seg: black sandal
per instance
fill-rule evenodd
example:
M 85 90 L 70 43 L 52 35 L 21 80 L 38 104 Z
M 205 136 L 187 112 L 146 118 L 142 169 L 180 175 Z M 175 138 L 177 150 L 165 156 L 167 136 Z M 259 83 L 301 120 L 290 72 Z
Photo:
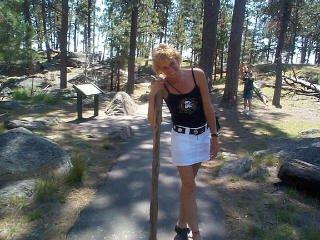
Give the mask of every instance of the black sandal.
M 175 225 L 175 231 L 177 234 L 175 238 L 173 239 L 178 240 L 188 240 L 188 234 L 190 231 L 190 229 L 188 228 L 180 228 L 179 226 Z

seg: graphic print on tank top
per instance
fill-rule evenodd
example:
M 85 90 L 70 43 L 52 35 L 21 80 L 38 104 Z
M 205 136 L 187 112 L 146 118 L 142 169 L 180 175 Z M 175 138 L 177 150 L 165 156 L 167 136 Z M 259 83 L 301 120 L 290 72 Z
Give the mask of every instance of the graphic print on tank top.
M 180 100 L 179 105 L 179 113 L 191 114 L 195 111 L 197 110 L 199 103 L 197 99 L 195 98 L 184 98 Z

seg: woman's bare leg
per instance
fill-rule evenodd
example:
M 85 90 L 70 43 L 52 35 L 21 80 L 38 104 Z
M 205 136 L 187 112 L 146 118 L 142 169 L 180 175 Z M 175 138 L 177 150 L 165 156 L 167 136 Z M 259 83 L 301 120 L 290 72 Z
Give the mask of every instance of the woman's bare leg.
M 180 190 L 180 205 L 179 216 L 177 224 L 180 228 L 185 228 L 187 227 L 187 223 L 185 210 L 184 203 L 182 200 L 181 192 Z M 201 166 L 201 163 L 197 163 L 192 165 L 193 174 L 194 180 L 197 175 L 198 171 Z
M 178 223 L 178 227 L 186 227 L 188 223 L 192 231 L 199 231 L 198 224 L 197 208 L 196 199 L 196 190 L 195 177 L 201 165 L 202 164 L 196 164 L 192 166 L 182 166 L 177 168 L 179 172 L 181 180 L 180 203 L 180 211 Z M 193 238 L 196 239 L 201 239 L 199 238 Z

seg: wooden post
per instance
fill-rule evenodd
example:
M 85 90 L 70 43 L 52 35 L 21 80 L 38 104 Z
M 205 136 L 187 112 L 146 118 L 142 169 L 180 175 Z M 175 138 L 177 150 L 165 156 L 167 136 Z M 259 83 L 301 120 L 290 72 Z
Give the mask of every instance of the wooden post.
M 78 91 L 77 92 L 77 107 L 78 119 L 82 119 L 82 93 Z
M 99 95 L 97 94 L 95 95 L 94 96 L 94 116 L 98 116 L 99 112 Z
M 160 127 L 162 115 L 162 98 L 161 93 L 158 93 L 155 98 L 155 125 L 153 129 L 153 151 L 152 174 L 151 188 L 150 211 L 150 225 L 149 240 L 157 240 L 157 229 L 158 207 L 158 182 L 160 163 L 159 159 L 160 147 Z

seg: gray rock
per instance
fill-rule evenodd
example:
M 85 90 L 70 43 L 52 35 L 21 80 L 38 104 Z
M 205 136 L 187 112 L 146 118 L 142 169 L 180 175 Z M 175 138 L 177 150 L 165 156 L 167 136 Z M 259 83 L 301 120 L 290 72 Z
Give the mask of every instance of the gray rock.
M 27 134 L 31 134 L 32 136 L 33 132 L 25 128 L 21 127 L 19 127 L 6 131 L 9 132 L 14 132 Z
M 148 93 L 144 93 L 146 94 L 142 94 L 139 98 L 139 101 L 143 103 L 144 103 L 148 102 L 149 98 L 149 94 Z
M 247 172 L 251 169 L 252 164 L 252 160 L 247 158 L 242 158 L 244 159 L 240 159 L 230 160 L 225 163 L 219 171 L 219 172 L 218 176 L 220 177 L 230 175 L 240 176 Z
M 22 81 L 21 80 L 17 86 L 20 87 L 28 89 L 32 89 L 32 88 L 34 89 L 38 87 L 41 87 L 47 80 L 46 78 L 38 77 L 29 77 Z
M 75 89 L 71 88 L 63 89 L 59 89 L 53 88 L 51 89 L 47 92 L 51 94 L 55 97 L 61 99 L 65 99 L 76 98 L 77 96 Z
M 39 176 L 55 174 L 59 175 L 67 173 L 72 166 L 69 155 L 55 143 L 48 139 L 31 134 L 27 132 L 20 131 L 12 130 L 8 131 L 0 135 L 0 180 L 21 179 L 25 179 L 39 175 Z
M 320 142 L 315 142 L 311 144 L 311 148 L 312 147 L 320 148 Z
M 32 197 L 34 191 L 35 181 L 36 183 L 35 179 L 29 179 L 31 180 L 27 180 L 17 181 L 11 182 L 6 185 L 0 189 L 0 193 L 1 199 L 7 199 L 13 196 L 29 198 Z
M 113 131 L 108 132 L 108 136 L 113 139 L 115 139 L 119 141 L 127 141 L 132 135 L 132 130 L 130 126 L 122 126 L 124 127 L 119 127 L 112 130 Z
M 270 174 L 267 168 L 265 168 L 258 166 L 258 167 L 253 169 L 244 175 L 243 178 L 248 180 L 259 179 L 263 179 L 269 176 Z
M 16 128 L 21 127 L 31 130 L 42 129 L 46 129 L 50 127 L 51 126 L 57 125 L 59 124 L 59 120 L 56 118 L 50 118 L 52 119 L 38 120 L 33 121 L 25 120 L 11 120 L 5 121 L 5 128 L 8 129 L 12 129 Z
M 270 151 L 268 150 L 261 150 L 253 152 L 253 157 L 256 158 L 261 158 L 266 156 L 266 155 L 270 154 Z
M 127 93 L 123 92 L 118 92 L 111 101 L 106 108 L 106 111 L 105 111 L 107 115 L 130 115 L 134 114 L 137 108 L 137 107 L 134 101 Z
M 1 97 L 2 96 L 10 96 L 8 95 L 12 94 L 13 91 L 8 87 L 3 88 L 5 89 L 0 90 Z
M 219 154 L 219 158 L 223 158 L 222 159 L 227 161 L 232 160 L 238 159 L 239 157 L 238 155 L 228 152 L 222 152 L 220 153 Z
M 304 130 L 299 133 L 302 135 L 309 135 L 320 134 L 320 129 L 306 129 L 308 130 Z
M 18 111 L 22 109 L 23 107 L 19 102 L 15 101 L 1 101 L 0 104 L 0 108 L 8 110 Z

